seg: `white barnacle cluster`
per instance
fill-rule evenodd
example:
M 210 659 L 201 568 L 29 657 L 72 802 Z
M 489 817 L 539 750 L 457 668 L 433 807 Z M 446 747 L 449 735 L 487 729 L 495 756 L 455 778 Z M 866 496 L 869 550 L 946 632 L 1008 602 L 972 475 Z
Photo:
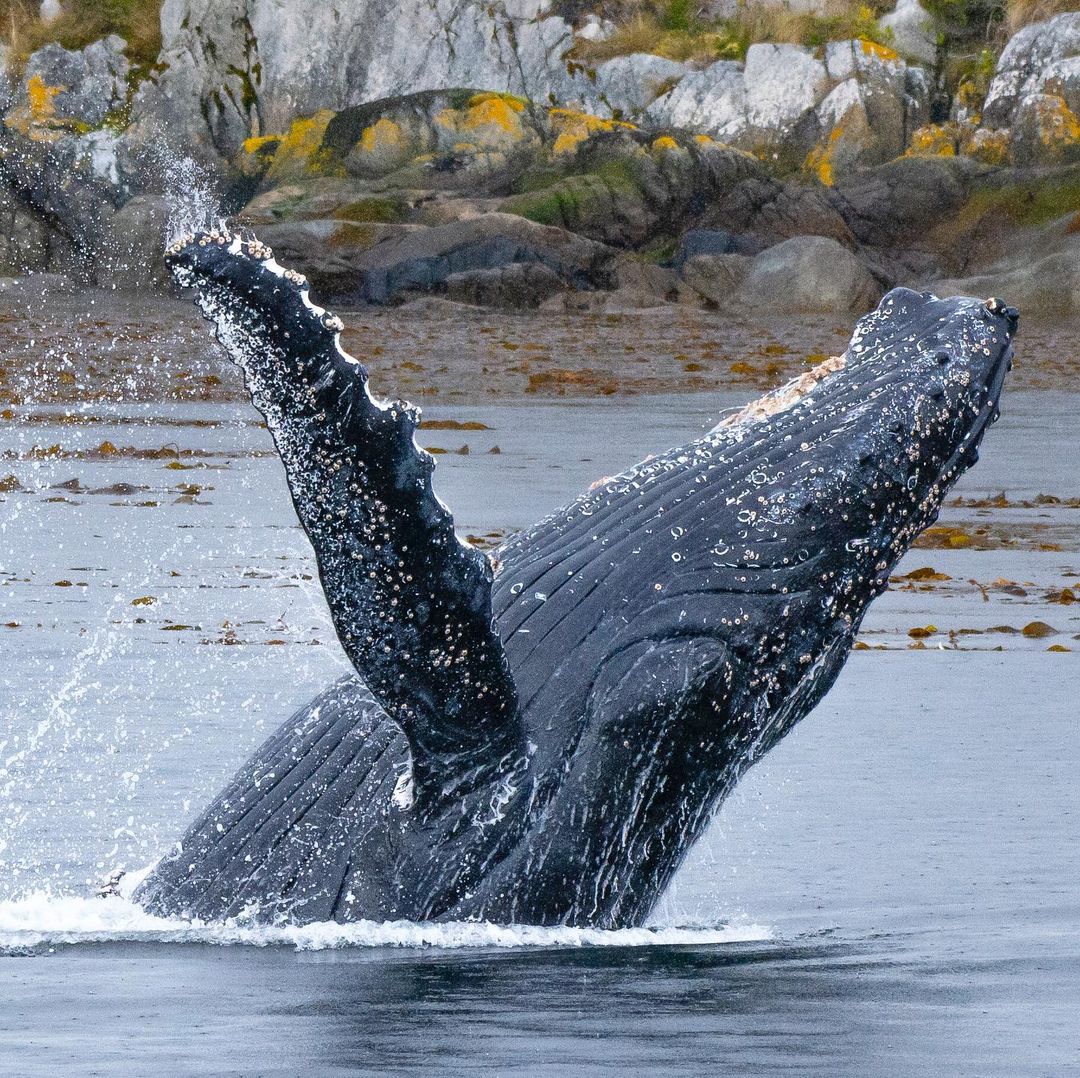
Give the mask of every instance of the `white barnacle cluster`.
M 830 375 L 843 369 L 847 363 L 844 356 L 828 358 L 810 370 L 799 375 L 781 387 L 749 403 L 737 412 L 722 419 L 710 433 L 767 419 L 794 406 Z
M 251 236 L 243 245 L 243 251 L 251 257 L 259 261 L 267 262 L 274 258 L 274 254 L 271 248 L 256 238 Z

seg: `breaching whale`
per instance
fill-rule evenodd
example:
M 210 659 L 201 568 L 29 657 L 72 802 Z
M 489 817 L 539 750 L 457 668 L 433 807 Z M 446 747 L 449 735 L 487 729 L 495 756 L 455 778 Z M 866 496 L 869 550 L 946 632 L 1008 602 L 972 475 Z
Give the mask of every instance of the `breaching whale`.
M 258 920 L 438 919 L 620 927 L 641 923 L 739 776 L 821 701 L 846 660 L 865 611 L 915 537 L 935 519 L 946 491 L 976 457 L 981 437 L 995 417 L 1019 316 L 1003 303 L 893 289 L 857 326 L 847 351 L 725 419 L 706 436 L 609 478 L 489 556 L 457 540 L 450 513 L 432 490 L 433 459 L 413 441 L 420 414 L 408 404 L 374 399 L 365 368 L 339 348 L 340 321 L 311 302 L 304 278 L 281 267 L 266 246 L 222 231 L 187 238 L 169 248 L 167 259 L 242 372 L 280 452 L 298 517 L 310 538 L 337 634 L 357 673 L 330 686 L 268 739 L 135 891 L 135 900 L 152 913 L 212 919 L 241 915 Z

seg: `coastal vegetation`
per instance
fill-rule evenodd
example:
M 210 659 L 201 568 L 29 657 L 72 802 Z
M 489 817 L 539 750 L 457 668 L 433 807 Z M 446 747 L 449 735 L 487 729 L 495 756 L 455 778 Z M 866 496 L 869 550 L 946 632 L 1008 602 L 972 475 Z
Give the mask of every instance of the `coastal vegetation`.
M 40 15 L 40 4 L 32 0 L 0 0 L 0 40 L 11 48 L 16 60 L 23 60 L 43 45 L 54 42 L 73 50 L 81 49 L 94 41 L 114 33 L 126 40 L 128 58 L 137 65 L 150 65 L 156 60 L 161 44 L 160 21 L 161 0 L 64 0 L 59 14 L 49 20 Z

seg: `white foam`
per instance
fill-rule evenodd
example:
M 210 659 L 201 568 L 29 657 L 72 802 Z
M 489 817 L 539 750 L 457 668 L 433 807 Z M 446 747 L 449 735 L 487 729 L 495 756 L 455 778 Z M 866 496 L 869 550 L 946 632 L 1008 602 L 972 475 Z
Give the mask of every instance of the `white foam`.
M 665 945 L 717 945 L 768 940 L 772 933 L 758 925 L 726 925 L 698 928 L 666 927 L 613 930 L 462 922 L 438 923 L 358 921 L 350 924 L 323 922 L 300 926 L 250 924 L 238 919 L 216 924 L 156 917 L 118 895 L 100 898 L 54 895 L 38 892 L 0 903 L 0 950 L 106 942 L 193 943 L 227 946 L 290 947 L 300 951 L 365 947 L 472 949 L 478 948 L 629 947 Z

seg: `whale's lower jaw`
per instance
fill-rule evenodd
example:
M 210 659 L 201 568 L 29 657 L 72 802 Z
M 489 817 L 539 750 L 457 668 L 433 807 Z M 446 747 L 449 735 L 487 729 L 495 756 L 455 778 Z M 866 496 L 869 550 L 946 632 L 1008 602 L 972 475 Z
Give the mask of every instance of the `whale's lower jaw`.
M 430 487 L 431 460 L 414 445 L 415 410 L 371 397 L 364 368 L 339 350 L 337 320 L 310 302 L 304 281 L 282 269 L 263 245 L 222 234 L 185 240 L 167 256 L 183 284 L 194 288 L 224 347 L 241 366 L 283 458 L 298 515 L 311 540 L 339 638 L 359 674 L 332 685 L 269 738 L 140 886 L 134 898 L 154 913 L 212 919 L 288 920 L 443 919 L 619 927 L 643 923 L 692 844 L 743 772 L 818 704 L 845 662 L 864 612 L 920 529 L 932 522 L 950 484 L 973 462 L 981 436 L 995 415 L 1017 314 L 996 301 L 948 300 L 896 289 L 858 327 L 848 352 L 748 407 L 700 439 L 604 481 L 497 552 L 498 570 L 454 538 L 453 521 Z

